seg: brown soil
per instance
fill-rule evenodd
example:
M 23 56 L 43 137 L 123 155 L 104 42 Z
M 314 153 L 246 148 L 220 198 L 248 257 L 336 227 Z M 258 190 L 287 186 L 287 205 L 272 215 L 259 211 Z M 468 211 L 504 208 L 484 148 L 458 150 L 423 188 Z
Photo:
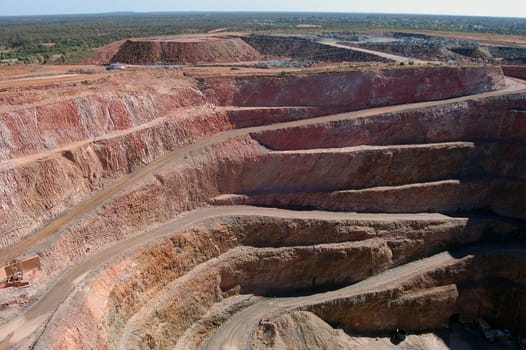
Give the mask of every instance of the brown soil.
M 194 36 L 186 38 L 178 38 L 172 41 L 168 38 L 164 38 L 156 40 L 126 40 L 115 54 L 110 61 L 131 64 L 174 64 L 178 65 L 185 64 L 255 61 L 261 60 L 261 55 L 254 48 L 247 44 L 241 39 L 237 37 L 219 36 L 210 36 L 200 37 Z

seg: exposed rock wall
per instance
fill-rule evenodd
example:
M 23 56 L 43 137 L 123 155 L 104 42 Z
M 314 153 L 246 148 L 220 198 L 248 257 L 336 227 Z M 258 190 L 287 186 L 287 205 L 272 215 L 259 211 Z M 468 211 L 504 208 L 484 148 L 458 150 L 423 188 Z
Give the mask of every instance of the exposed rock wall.
M 231 166 L 223 165 L 225 169 L 239 169 L 238 178 L 231 172 L 228 177 L 237 179 L 230 184 L 226 183 L 220 188 L 223 193 L 234 193 L 240 196 L 222 196 L 213 200 L 217 204 L 237 203 L 284 207 L 379 212 L 410 212 L 429 211 L 450 212 L 480 209 L 492 211 L 501 215 L 522 219 L 526 218 L 526 209 L 516 194 L 525 194 L 526 169 L 524 163 L 516 160 L 526 156 L 523 142 L 526 138 L 523 111 L 526 101 L 522 93 L 412 111 L 368 117 L 354 118 L 330 123 L 265 131 L 251 134 L 266 147 L 276 150 Z M 364 144 L 385 146 L 359 146 Z
M 217 204 L 240 204 L 287 208 L 313 208 L 326 210 L 367 212 L 372 213 L 403 213 L 434 212 L 451 213 L 476 210 L 486 210 L 500 215 L 523 220 L 526 216 L 526 207 L 519 198 L 526 195 L 526 189 L 523 181 L 510 181 L 502 180 L 490 180 L 468 181 L 450 180 L 391 187 L 387 186 L 360 190 L 349 190 L 329 192 L 312 192 L 270 193 L 219 198 L 213 202 Z
M 191 210 L 206 204 L 209 198 L 219 194 L 218 185 L 222 180 L 217 175 L 217 159 L 242 159 L 261 152 L 261 147 L 247 136 L 241 139 L 229 141 L 195 154 L 185 160 L 182 156 L 171 165 L 148 176 L 139 184 L 132 185 L 124 189 L 110 201 L 88 213 L 76 223 L 57 232 L 53 241 L 34 247 L 41 254 L 42 273 L 39 280 L 43 285 L 75 260 L 94 253 L 115 242 L 129 237 L 134 234 L 154 225 L 168 221 L 182 212 Z
M 404 328 L 415 330 L 425 330 L 446 327 L 451 316 L 459 313 L 464 319 L 471 321 L 478 317 L 485 317 L 506 328 L 513 328 L 523 332 L 526 325 L 517 312 L 513 312 L 513 306 L 504 313 L 508 315 L 508 319 L 498 317 L 503 314 L 502 308 L 506 306 L 510 307 L 513 303 L 506 303 L 505 296 L 495 297 L 495 291 L 499 289 L 497 284 L 524 286 L 525 280 L 517 271 L 524 268 L 524 259 L 522 255 L 506 254 L 475 254 L 475 256 L 467 256 L 453 265 L 441 267 L 432 272 L 417 276 L 406 282 L 383 291 L 345 298 L 303 308 L 316 314 L 330 324 L 337 324 L 359 332 L 366 332 Z M 524 291 L 520 291 L 514 296 L 514 303 L 524 297 Z M 513 288 L 508 288 L 506 294 L 511 296 Z
M 110 93 L 106 87 L 99 94 L 91 92 L 86 96 L 67 98 L 47 104 L 40 103 L 10 110 L 0 114 L 3 147 L 1 147 L 5 168 L 0 174 L 1 187 L 4 195 L 0 199 L 1 232 L 0 245 L 5 246 L 38 228 L 103 186 L 108 178 L 120 176 L 163 156 L 166 152 L 211 134 L 237 126 L 250 126 L 297 119 L 340 111 L 401 102 L 406 99 L 429 98 L 442 98 L 497 88 L 503 83 L 497 68 L 423 68 L 417 69 L 370 72 L 315 73 L 297 76 L 284 76 L 207 79 L 201 87 L 205 94 L 196 89 L 195 80 L 160 74 L 162 79 L 172 79 L 176 87 L 168 90 L 157 81 L 140 93 L 135 90 Z M 260 106 L 259 118 L 254 118 L 249 109 L 215 112 L 210 102 L 225 105 Z M 49 158 L 35 154 L 50 151 Z M 512 127 L 514 133 L 520 133 L 523 128 Z M 55 151 L 61 147 L 65 150 L 59 155 Z M 364 89 L 369 89 L 366 96 L 360 96 Z M 408 86 L 405 90 L 398 87 L 404 83 Z M 276 110 L 260 107 L 277 106 Z M 57 117 L 62 127 L 56 128 Z M 433 85 L 433 93 L 425 92 Z M 40 188 L 41 184 L 49 184 L 48 188 Z M 389 93 L 394 97 L 380 96 Z M 445 86 L 441 91 L 435 86 Z
M 87 143 L 38 162 L 33 162 L 0 172 L 0 184 L 4 195 L 0 199 L 0 215 L 3 219 L 0 224 L 1 233 L 0 246 L 7 246 L 39 227 L 52 218 L 76 204 L 117 177 L 127 174 L 163 156 L 168 152 L 210 135 L 230 128 L 227 116 L 223 113 L 204 112 L 190 118 L 176 119 L 167 119 L 149 127 L 97 141 Z
M 526 79 L 526 65 L 504 65 L 503 64 L 502 69 L 505 75 L 513 77 L 522 79 Z
M 0 113 L 0 162 L 38 152 L 57 148 L 74 143 L 113 135 L 134 128 L 141 127 L 160 118 L 168 117 L 181 108 L 199 106 L 206 103 L 202 95 L 194 87 L 191 80 L 175 78 L 173 83 L 178 86 L 168 93 L 161 91 L 157 88 L 147 88 L 140 92 L 134 91 L 111 91 L 92 92 L 87 95 L 57 100 L 52 98 L 49 102 L 35 104 Z M 180 112 L 180 118 L 184 117 L 184 113 Z
M 443 99 L 493 90 L 505 86 L 500 67 L 427 67 L 370 71 L 327 72 L 314 74 L 310 73 L 293 73 L 287 76 L 266 76 L 207 79 L 201 88 L 210 100 L 220 105 L 253 106 L 281 106 L 344 107 L 348 110 L 353 110 L 391 104 L 400 104 L 421 101 Z
M 427 181 L 433 179 L 463 178 L 475 174 L 481 174 L 488 168 L 492 168 L 493 154 L 500 145 L 488 145 L 486 150 L 471 143 L 460 143 L 460 142 L 423 145 L 336 148 L 326 149 L 316 149 L 305 151 L 272 151 L 252 159 L 245 159 L 236 162 L 239 174 L 231 181 L 225 180 L 221 189 L 223 193 L 250 193 L 273 192 L 304 192 L 331 191 L 379 186 L 400 185 Z M 221 164 L 221 169 L 232 169 L 229 164 Z M 488 170 L 498 173 L 502 168 Z M 339 170 L 336 174 L 333 169 Z
M 316 283 L 318 288 L 333 287 L 341 279 L 361 280 L 390 266 L 434 253 L 448 247 L 476 241 L 488 231 L 498 231 L 502 237 L 521 230 L 512 225 L 479 218 L 405 219 L 393 221 L 386 219 L 332 220 L 262 217 L 230 217 L 210 221 L 174 234 L 168 233 L 166 238 L 138 250 L 116 258 L 83 284 L 55 315 L 54 328 L 47 330 L 36 348 L 67 348 L 71 346 L 122 348 L 147 347 L 150 342 L 161 348 L 172 348 L 184 331 L 203 316 L 213 304 L 240 292 L 258 292 L 270 293 L 281 290 L 295 291 L 313 288 L 312 283 Z M 459 295 L 464 278 L 498 276 L 512 280 L 516 279 L 516 271 L 506 271 L 504 263 L 494 265 L 492 260 L 482 258 L 479 262 L 461 262 L 452 267 L 441 267 L 431 274 L 416 277 L 407 283 L 382 292 L 368 293 L 361 297 L 345 299 L 335 304 L 327 303 L 306 308 L 333 324 L 342 324 L 358 331 L 389 329 L 404 325 L 411 329 L 428 329 L 442 324 L 461 307 Z M 335 306 L 344 308 L 364 311 L 351 313 L 333 311 Z M 389 310 L 391 317 L 375 317 L 385 308 Z M 491 304 L 494 309 L 487 309 L 489 317 L 498 304 Z
M 133 171 L 147 171 L 142 179 L 117 189 L 110 199 L 85 209 L 82 217 L 56 231 L 53 237 L 32 248 L 41 255 L 42 272 L 31 288 L 32 297 L 43 291 L 70 266 L 138 233 L 170 220 L 185 211 L 208 205 L 210 198 L 225 194 L 305 191 L 311 195 L 359 190 L 372 186 L 403 186 L 432 180 L 465 179 L 476 176 L 510 177 L 518 187 L 485 182 L 493 196 L 490 209 L 499 214 L 524 218 L 524 204 L 520 203 L 525 166 L 513 160 L 522 157 L 524 94 L 432 107 L 430 117 L 416 111 L 322 123 L 264 133 L 241 131 L 225 142 L 199 143 L 187 152 L 178 152 L 179 148 L 233 127 L 300 119 L 337 110 L 346 110 L 395 103 L 412 97 L 436 99 L 489 90 L 501 86 L 498 68 L 443 68 L 409 69 L 409 76 L 423 84 L 396 90 L 396 85 L 410 82 L 398 72 L 342 72 L 284 76 L 214 79 L 199 81 L 190 80 L 181 95 L 165 86 L 159 96 L 137 94 L 138 107 L 133 103 L 124 109 L 123 123 L 111 127 L 112 113 L 96 108 L 94 119 L 102 121 L 96 134 L 88 135 L 78 118 L 64 128 L 81 129 L 70 141 L 64 135 L 56 147 L 73 142 L 84 143 L 40 158 L 38 163 L 5 163 L 7 177 L 2 216 L 7 233 L 1 242 L 5 247 L 111 182 Z M 152 340 L 139 329 L 149 323 L 156 339 L 167 339 L 167 348 L 214 303 L 241 292 L 269 294 L 332 287 L 361 280 L 381 270 L 459 243 L 468 243 L 490 234 L 521 235 L 494 221 L 469 227 L 466 222 L 446 222 L 438 228 L 414 229 L 354 223 L 336 230 L 328 224 L 329 237 L 348 234 L 349 240 L 324 241 L 314 232 L 325 224 L 311 223 L 316 230 L 306 229 L 297 223 L 286 223 L 287 230 L 303 232 L 308 236 L 275 238 L 287 234 L 275 228 L 281 224 L 263 222 L 272 233 L 250 227 L 246 232 L 204 228 L 197 239 L 177 240 L 118 259 L 90 281 L 96 288 L 81 291 L 58 314 L 61 326 L 50 330 L 51 338 L 43 338 L 40 347 L 68 348 L 78 344 L 96 348 L 117 347 L 123 333 L 126 340 L 147 344 Z M 453 194 L 467 202 L 477 200 L 485 206 L 490 205 L 480 198 L 488 193 L 467 183 L 470 190 L 463 192 L 453 185 L 446 191 L 403 196 L 399 190 L 386 204 L 435 208 L 435 196 L 450 206 Z M 26 156 L 47 147 L 27 137 L 28 142 L 10 143 L 12 149 L 28 144 Z M 371 102 L 353 104 L 361 88 L 370 88 Z M 404 234 L 378 241 L 378 231 L 391 232 L 395 228 Z M 442 81 L 449 84 L 433 93 L 423 91 Z M 333 149 L 299 151 L 313 144 Z M 317 202 L 314 206 L 323 207 L 327 199 L 304 196 Z M 379 206 L 387 194 L 369 197 Z M 390 98 L 381 95 L 390 89 L 401 93 Z M 154 100 L 169 95 L 156 111 Z M 143 170 L 158 159 L 162 167 Z M 469 135 L 484 135 L 481 140 L 466 141 Z M 65 338 L 58 337 L 61 329 L 71 330 Z M 379 145 L 383 147 L 362 147 L 371 140 Z M 299 92 L 293 90 L 302 83 L 310 86 Z M 505 197 L 510 193 L 519 194 L 516 201 Z M 279 270 L 285 260 L 291 269 Z M 401 139 L 405 145 L 387 146 Z M 262 118 L 252 117 L 251 106 Z M 350 207 L 360 201 L 351 197 Z M 466 113 L 474 105 L 477 109 L 472 114 Z M 53 185 L 41 188 L 35 182 Z M 93 327 L 102 321 L 102 330 Z M 76 116 L 75 108 L 66 115 Z M 245 249 L 238 244 L 253 245 Z
M 513 142 L 519 142 L 526 139 L 526 96 L 522 94 L 511 94 L 505 96 L 488 98 L 400 112 L 383 114 L 369 118 L 356 118 L 305 127 L 293 127 L 255 133 L 251 135 L 264 146 L 274 150 L 286 150 L 320 148 L 345 147 L 362 145 L 419 144 L 438 142 L 488 140 L 495 139 Z
M 345 106 L 329 107 L 308 107 L 296 106 L 294 107 L 252 107 L 231 109 L 227 111 L 230 122 L 237 128 L 245 128 L 249 127 L 290 121 L 311 118 L 338 113 L 346 110 Z

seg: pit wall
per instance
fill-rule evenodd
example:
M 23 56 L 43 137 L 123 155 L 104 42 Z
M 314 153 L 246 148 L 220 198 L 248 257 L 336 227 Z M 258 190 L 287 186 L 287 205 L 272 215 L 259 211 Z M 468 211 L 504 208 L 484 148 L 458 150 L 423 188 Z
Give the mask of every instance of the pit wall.
M 396 145 L 462 141 L 470 141 L 474 142 L 495 139 L 512 142 L 523 142 L 526 138 L 526 94 L 517 93 L 503 96 L 499 96 L 454 103 L 394 113 L 387 113 L 369 117 L 361 117 L 302 127 L 292 127 L 265 131 L 255 132 L 250 135 L 267 148 L 274 150 L 293 150 L 304 149 L 346 147 L 364 145 Z
M 189 107 L 203 106 L 207 103 L 200 92 L 194 89 L 192 82 L 187 79 L 176 78 L 173 83 L 183 87 L 172 90 L 169 94 L 161 91 L 157 88 L 146 87 L 142 92 L 129 91 L 121 92 L 92 92 L 88 95 L 65 99 L 55 98 L 53 102 L 40 103 L 0 113 L 0 161 L 4 162 L 10 159 L 54 149 L 66 145 L 113 135 L 120 132 L 127 132 L 157 119 L 170 116 L 174 112 Z M 184 113 L 179 113 L 184 119 Z
M 250 158 L 263 151 L 259 144 L 247 137 L 230 140 L 194 153 L 190 153 L 188 157 L 181 155 L 173 160 L 169 165 L 155 171 L 138 183 L 124 187 L 119 194 L 85 215 L 75 223 L 57 232 L 54 239 L 35 247 L 41 258 L 41 273 L 38 280 L 43 286 L 74 261 L 86 255 L 90 255 L 117 241 L 127 238 L 150 227 L 172 219 L 181 213 L 206 205 L 209 198 L 219 195 L 219 184 L 222 180 L 218 175 L 218 159 L 229 160 Z
M 517 179 L 526 179 L 525 165 L 514 167 L 515 161 L 504 156 L 511 151 L 511 155 L 526 156 L 526 146 L 513 146 L 497 143 L 486 143 L 456 142 L 449 143 L 399 146 L 359 147 L 320 149 L 305 151 L 269 151 L 255 157 L 235 161 L 236 170 L 229 170 L 229 175 L 236 178 L 223 180 L 220 190 L 224 193 L 233 193 L 254 194 L 272 192 L 324 192 L 342 190 L 360 189 L 378 186 L 397 186 L 409 184 L 450 179 L 467 179 L 471 177 L 513 177 Z M 230 167 L 228 163 L 219 165 L 225 172 Z
M 374 189 L 307 193 L 303 192 L 289 193 L 269 193 L 263 194 L 220 197 L 212 202 L 217 205 L 250 205 L 285 208 L 331 210 L 332 211 L 353 211 L 371 213 L 404 213 L 437 212 L 452 214 L 468 211 L 485 211 L 511 218 L 522 220 L 526 219 L 526 206 L 521 199 L 526 195 L 526 187 L 523 180 L 519 181 L 508 181 L 504 179 L 490 180 L 468 181 L 450 180 L 404 186 L 373 188 Z
M 427 108 L 422 110 L 351 119 L 333 122 L 252 133 L 252 137 L 273 151 L 253 159 L 223 167 L 238 169 L 238 175 L 233 183 L 224 183 L 220 189 L 223 194 L 233 193 L 241 196 L 223 196 L 214 200 L 213 204 L 251 204 L 282 207 L 379 212 L 408 212 L 429 211 L 450 212 L 481 209 L 520 219 L 526 218 L 526 207 L 520 200 L 525 193 L 526 168 L 524 162 L 516 162 L 526 156 L 526 149 L 523 144 L 526 139 L 526 96 L 522 93 Z M 364 147 L 363 144 L 384 145 Z M 336 174 L 330 169 L 340 169 Z
M 503 64 L 502 69 L 505 75 L 508 76 L 526 80 L 526 65 L 504 65 Z
M 0 172 L 0 186 L 2 193 L 0 200 L 0 247 L 10 246 L 19 239 L 30 233 L 69 208 L 74 206 L 94 192 L 103 188 L 114 180 L 150 163 L 181 147 L 217 133 L 232 128 L 225 113 L 202 112 L 187 118 L 167 119 L 149 127 L 115 137 L 88 143 L 82 146 L 72 148 L 37 162 L 33 162 Z
M 426 256 L 445 248 L 477 241 L 489 231 L 498 232 L 501 237 L 517 234 L 518 228 L 507 223 L 481 219 L 449 218 L 430 220 L 398 220 L 394 231 L 392 221 L 295 219 L 259 216 L 240 216 L 212 220 L 170 235 L 166 238 L 114 259 L 85 281 L 59 309 L 51 322 L 52 326 L 41 336 L 35 349 L 100 348 L 147 348 L 152 341 L 160 348 L 172 348 L 184 331 L 203 316 L 213 304 L 238 293 L 283 291 L 288 292 L 312 288 L 312 276 L 318 275 L 317 283 L 319 288 L 333 285 L 338 278 L 342 282 L 361 280 L 371 274 L 422 256 Z M 289 267 L 280 273 L 275 273 L 286 260 Z M 235 248 L 240 245 L 255 247 Z M 352 252 L 353 260 L 346 259 Z
M 402 104 L 421 101 L 443 99 L 495 90 L 504 87 L 504 78 L 500 67 L 416 67 L 412 68 L 369 71 L 353 71 L 310 73 L 295 72 L 282 76 L 268 76 L 220 78 L 208 78 L 202 84 L 201 89 L 209 99 L 219 105 L 252 106 L 299 106 L 322 107 L 343 107 L 347 110 L 354 110 L 394 104 Z
M 210 113 L 202 94 L 194 88 L 195 83 L 188 79 L 175 77 L 174 84 L 178 86 L 167 93 L 154 86 L 145 87 L 141 92 L 132 91 L 92 92 L 75 97 L 69 97 L 65 94 L 49 99 L 54 102 L 30 101 L 36 96 L 46 101 L 39 91 L 27 91 L 27 105 L 7 107 L 0 115 L 0 247 L 5 247 L 31 232 L 101 188 L 111 179 L 127 173 L 160 157 L 170 150 L 217 131 L 218 124 L 221 131 L 229 127 L 225 116 Z M 49 95 L 61 93 L 59 89 L 48 91 Z
M 357 332 L 368 332 L 391 331 L 397 328 L 404 328 L 414 331 L 422 331 L 447 327 L 450 317 L 456 314 L 460 316 L 461 320 L 471 322 L 480 317 L 487 319 L 497 328 L 511 329 L 518 334 L 525 333 L 526 324 L 520 315 L 524 315 L 524 306 L 516 304 L 526 298 L 524 287 L 526 281 L 520 272 L 525 268 L 524 255 L 511 253 L 505 254 L 488 254 L 467 256 L 455 263 L 415 277 L 408 281 L 382 291 L 333 300 L 329 302 L 299 308 L 314 313 L 328 323 Z M 504 293 L 498 296 L 499 291 Z
M 207 204 L 211 198 L 230 193 L 256 193 L 265 190 L 287 191 L 299 190 L 298 183 L 305 182 L 303 190 L 322 190 L 326 191 L 373 186 L 399 185 L 438 180 L 465 179 L 475 175 L 524 177 L 524 169 L 518 166 L 515 157 L 525 152 L 510 152 L 510 145 L 494 142 L 478 146 L 472 143 L 455 143 L 435 146 L 393 147 L 383 149 L 333 150 L 300 153 L 270 152 L 250 137 L 246 136 L 215 145 L 193 153 L 185 160 L 181 158 L 146 178 L 140 183 L 125 189 L 117 196 L 79 221 L 76 225 L 61 230 L 55 243 L 35 248 L 41 253 L 43 269 L 50 278 L 78 258 L 149 227 L 169 220 L 182 212 Z M 498 192 L 490 178 L 480 185 L 489 188 L 479 192 L 480 186 L 465 192 L 466 198 L 458 195 L 459 185 L 450 185 L 447 192 L 435 196 L 440 187 L 429 190 L 432 194 L 409 200 L 403 197 L 404 191 L 395 191 L 391 202 L 386 202 L 390 211 L 398 205 L 412 205 L 416 207 L 432 209 L 465 208 L 462 203 L 470 198 L 478 198 L 489 190 Z M 506 197 L 508 193 L 521 193 L 525 190 L 522 182 L 518 180 L 518 187 L 508 187 L 490 203 L 482 201 L 469 209 L 478 209 L 492 203 L 501 215 L 523 217 L 524 205 L 519 202 L 520 196 Z M 463 115 L 469 106 L 462 110 L 446 105 L 435 117 L 438 122 L 450 113 Z M 498 119 L 494 123 L 507 124 L 508 114 L 500 112 L 502 120 L 498 121 L 499 113 L 488 107 L 487 113 Z M 379 199 L 385 192 L 369 194 L 375 200 L 368 205 L 379 205 L 385 201 Z M 335 203 L 328 195 L 312 207 L 323 207 L 323 203 Z M 291 207 L 294 202 L 272 203 L 284 207 Z M 329 177 L 325 171 L 335 169 L 343 169 Z M 303 197 L 303 202 L 317 195 L 315 191 Z M 436 198 L 443 199 L 443 205 L 435 208 Z M 451 123 L 448 130 L 455 131 L 459 123 Z M 514 106 L 503 102 L 497 108 L 506 110 L 506 106 Z M 408 170 L 402 172 L 392 170 L 399 168 Z M 355 200 L 353 206 L 362 202 Z M 521 120 L 517 117 L 509 120 Z
M 303 119 L 307 119 L 334 114 L 346 111 L 345 107 L 306 107 L 296 106 L 294 107 L 254 107 L 229 109 L 225 111 L 228 115 L 229 120 L 235 128 L 244 128 L 272 124 Z
M 147 88 L 142 92 L 106 92 L 4 112 L 0 116 L 3 143 L 1 156 L 7 166 L 0 174 L 2 194 L 0 201 L 0 246 L 4 247 L 39 228 L 46 222 L 75 205 L 106 184 L 106 180 L 119 177 L 164 156 L 168 151 L 223 130 L 304 118 L 347 110 L 400 102 L 402 98 L 443 98 L 458 94 L 474 93 L 499 87 L 503 81 L 498 68 L 448 68 L 442 67 L 370 72 L 313 73 L 309 75 L 210 79 L 200 84 L 206 97 L 197 89 L 195 80 L 177 77 L 177 85 L 183 87 L 167 93 L 154 86 Z M 54 154 L 37 162 L 28 157 L 26 165 L 9 164 L 9 160 L 14 157 L 25 156 L 73 144 L 64 150 L 61 157 Z M 263 107 L 256 111 L 228 109 L 216 113 L 208 107 L 210 102 Z M 367 88 L 371 88 L 371 95 L 353 99 Z M 397 92 L 392 98 L 382 98 L 379 94 Z M 279 106 L 275 109 L 267 109 L 268 105 Z M 56 127 L 57 119 L 61 121 L 61 128 Z M 444 89 L 436 91 L 436 87 L 445 85 Z M 288 105 L 303 107 L 281 108 Z M 362 99 L 372 98 L 370 103 Z M 400 87 L 405 81 L 407 88 Z

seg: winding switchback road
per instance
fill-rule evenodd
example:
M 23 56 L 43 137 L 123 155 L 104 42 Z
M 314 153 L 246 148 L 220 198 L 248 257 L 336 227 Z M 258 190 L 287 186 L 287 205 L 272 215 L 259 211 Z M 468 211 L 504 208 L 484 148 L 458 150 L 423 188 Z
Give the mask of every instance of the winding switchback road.
M 434 213 L 424 214 L 385 214 L 381 215 L 316 211 L 296 211 L 279 209 L 244 206 L 227 206 L 225 207 L 206 207 L 189 212 L 174 220 L 111 246 L 103 251 L 90 257 L 67 271 L 47 293 L 44 297 L 37 302 L 23 315 L 0 327 L 0 349 L 8 349 L 10 345 L 14 344 L 35 332 L 51 317 L 53 313 L 67 297 L 78 283 L 91 271 L 95 269 L 106 261 L 128 250 L 141 246 L 148 242 L 176 232 L 190 226 L 213 218 L 229 216 L 267 216 L 288 218 L 319 219 L 331 219 L 335 220 L 352 219 L 370 219 L 391 221 L 396 220 L 443 220 L 446 216 Z
M 211 350 L 239 350 L 248 349 L 251 336 L 259 321 L 276 313 L 288 309 L 300 308 L 309 305 L 314 305 L 326 302 L 381 290 L 396 284 L 400 284 L 409 279 L 446 265 L 452 264 L 469 255 L 486 253 L 499 254 L 526 254 L 526 249 L 514 246 L 490 247 L 476 247 L 460 251 L 453 256 L 450 252 L 443 252 L 430 257 L 399 266 L 357 283 L 338 290 L 301 297 L 291 297 L 266 299 L 248 307 L 230 317 L 208 340 L 204 345 L 202 349 Z
M 314 212 L 301 212 L 240 206 L 210 207 L 189 212 L 170 222 L 117 243 L 100 252 L 85 259 L 62 275 L 43 297 L 22 315 L 0 327 L 0 349 L 7 349 L 33 333 L 42 329 L 58 307 L 68 296 L 76 285 L 89 273 L 116 255 L 192 225 L 214 217 L 237 215 L 266 215 L 290 217 L 321 218 L 346 218 L 375 215 L 377 219 L 379 214 L 365 214 Z M 19 241 L 12 246 L 0 249 L 0 262 L 4 263 L 29 252 L 36 245 L 44 241 L 58 231 L 99 207 L 103 203 L 131 185 L 170 163 L 183 161 L 188 154 L 235 137 L 243 136 L 256 132 L 344 120 L 442 105 L 508 94 L 512 92 L 526 92 L 526 86 L 514 80 L 507 79 L 507 87 L 502 90 L 443 100 L 382 107 L 321 117 L 227 131 L 203 139 L 193 144 L 174 151 L 142 168 L 121 178 L 68 211 L 37 232 Z M 337 291 L 299 298 L 286 298 L 263 301 L 240 312 L 226 322 L 208 342 L 206 347 L 210 349 L 242 349 L 255 322 L 269 312 L 310 303 L 316 303 L 373 288 L 380 288 L 390 281 L 408 278 L 413 274 L 422 272 L 455 259 L 446 252 L 429 258 L 399 267 L 354 285 Z M 400 218 L 405 214 L 380 214 L 387 219 Z M 439 218 L 439 214 L 418 214 L 431 218 Z M 415 215 L 411 213 L 410 217 L 414 219 Z

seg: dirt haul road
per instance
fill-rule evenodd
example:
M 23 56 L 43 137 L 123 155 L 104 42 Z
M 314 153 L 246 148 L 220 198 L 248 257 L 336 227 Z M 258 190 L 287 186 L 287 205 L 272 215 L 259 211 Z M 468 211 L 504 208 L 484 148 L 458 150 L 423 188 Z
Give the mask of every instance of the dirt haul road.
M 261 208 L 246 206 L 230 206 L 226 207 L 209 207 L 200 209 L 184 214 L 179 218 L 126 240 L 120 242 L 99 253 L 88 258 L 65 273 L 43 298 L 33 305 L 24 315 L 17 318 L 0 327 L 0 349 L 7 349 L 40 329 L 80 281 L 91 271 L 108 260 L 128 250 L 139 247 L 150 241 L 158 239 L 192 225 L 214 218 L 228 216 L 267 216 L 287 218 L 322 219 L 342 220 L 347 219 L 369 219 L 395 221 L 400 220 L 443 220 L 446 216 L 439 214 L 371 214 L 344 213 L 315 211 L 296 211 L 267 208 Z
M 180 162 L 189 154 L 209 146 L 223 142 L 231 138 L 248 135 L 257 132 L 318 124 L 342 120 L 354 119 L 387 113 L 392 113 L 412 110 L 435 106 L 480 99 L 492 96 L 504 95 L 513 92 L 526 92 L 526 85 L 518 80 L 506 78 L 506 87 L 501 90 L 437 101 L 432 101 L 381 107 L 327 116 L 261 126 L 230 130 L 201 140 L 188 146 L 169 153 L 165 156 L 141 168 L 130 174 L 121 177 L 110 186 L 98 192 L 78 205 L 63 214 L 35 233 L 20 240 L 12 246 L 0 249 L 0 264 L 4 264 L 29 252 L 35 246 L 43 241 L 57 231 L 95 209 L 107 200 L 132 184 L 142 179 L 168 164 L 172 162 Z M 41 157 L 50 157 L 52 152 L 44 152 Z M 32 160 L 39 159 L 37 155 L 32 155 Z M 66 150 L 62 147 L 57 153 Z
M 508 246 L 504 247 L 482 247 L 459 251 L 453 256 L 450 252 L 445 252 L 397 267 L 347 287 L 338 290 L 301 297 L 278 298 L 266 299 L 248 307 L 230 317 L 208 340 L 202 348 L 208 350 L 237 350 L 248 349 L 251 336 L 260 320 L 287 309 L 294 309 L 309 305 L 314 305 L 376 291 L 380 291 L 396 284 L 400 284 L 416 276 L 456 262 L 466 256 L 483 253 L 526 254 L 526 249 L 515 246 Z
M 271 130 L 365 117 L 385 113 L 405 111 L 466 101 L 507 94 L 511 92 L 526 92 L 525 84 L 507 78 L 507 87 L 502 90 L 456 98 L 438 101 L 424 102 L 376 108 L 316 118 L 227 131 L 201 140 L 191 145 L 170 153 L 166 156 L 118 180 L 109 187 L 99 192 L 62 215 L 34 234 L 23 239 L 11 247 L 0 250 L 0 262 L 5 262 L 29 252 L 33 246 L 43 241 L 61 228 L 76 221 L 131 184 L 142 179 L 171 162 L 181 161 L 190 153 L 232 138 L 266 130 Z M 36 303 L 23 315 L 0 327 L 0 349 L 8 349 L 26 337 L 42 329 L 48 320 L 74 287 L 91 271 L 116 255 L 128 249 L 142 245 L 147 241 L 171 233 L 187 226 L 210 218 L 227 215 L 257 215 L 263 212 L 267 215 L 283 215 L 283 211 L 275 209 L 262 209 L 246 207 L 216 207 L 198 210 L 187 214 L 178 219 L 149 232 L 143 233 L 118 243 L 99 253 L 88 258 L 68 271 L 50 288 L 45 296 Z M 219 332 L 217 340 L 210 341 L 230 342 L 231 336 L 221 337 Z M 350 214 L 318 213 L 328 219 L 334 215 L 344 216 Z M 430 263 L 423 262 L 425 268 L 437 263 L 434 259 Z M 395 270 L 390 274 L 402 273 L 407 270 Z M 226 332 L 230 334 L 237 334 L 235 330 Z M 312 217 L 313 213 L 305 213 L 308 217 Z M 234 320 L 232 325 L 240 327 Z M 377 280 L 373 279 L 366 283 L 372 283 Z M 287 306 L 289 301 L 283 301 Z M 46 152 L 45 157 L 51 156 Z M 447 256 L 441 258 L 448 260 Z
M 339 44 L 337 40 L 323 40 L 318 43 L 338 48 L 348 49 L 348 50 L 360 52 L 370 54 L 391 60 L 397 63 L 406 63 L 411 61 L 417 64 L 422 64 L 433 63 L 440 64 L 443 62 L 435 61 L 437 62 L 423 60 L 402 56 L 397 55 L 375 50 L 366 49 L 349 45 Z

